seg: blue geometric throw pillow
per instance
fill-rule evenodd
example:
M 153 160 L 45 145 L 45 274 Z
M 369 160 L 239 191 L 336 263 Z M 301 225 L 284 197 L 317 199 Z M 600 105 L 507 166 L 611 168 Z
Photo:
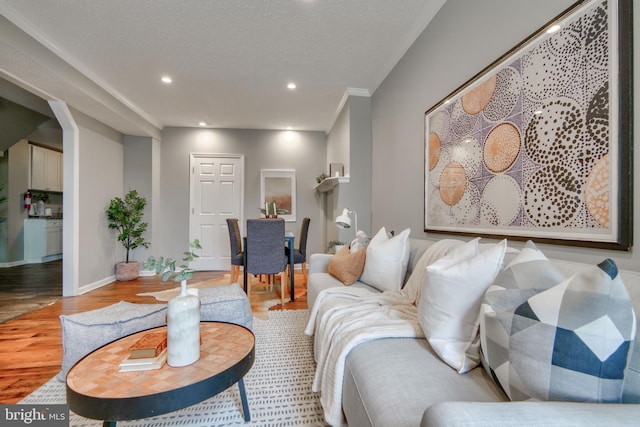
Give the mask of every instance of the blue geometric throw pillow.
M 619 276 L 615 263 L 608 259 L 565 280 L 560 279 L 548 260 L 538 251 L 533 260 L 511 263 L 505 270 L 515 270 L 496 280 L 496 287 L 488 289 L 483 305 L 481 319 L 481 341 L 484 366 L 512 400 L 561 400 L 599 402 L 621 402 L 625 370 L 636 331 L 636 319 L 627 291 Z M 518 276 L 526 285 L 509 282 Z M 545 266 L 543 271 L 536 269 Z

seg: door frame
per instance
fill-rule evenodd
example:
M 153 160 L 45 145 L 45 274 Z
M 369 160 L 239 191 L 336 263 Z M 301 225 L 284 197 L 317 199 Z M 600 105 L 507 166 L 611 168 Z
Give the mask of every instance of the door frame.
M 189 241 L 191 241 L 193 221 L 192 220 L 195 207 L 194 202 L 194 161 L 198 158 L 230 158 L 237 159 L 241 162 L 242 171 L 240 183 L 240 210 L 238 218 L 239 226 L 242 234 L 244 234 L 244 209 L 245 187 L 245 178 L 246 174 L 245 169 L 245 154 L 219 153 L 209 153 L 197 152 L 189 154 L 189 209 L 188 214 L 189 220 L 188 231 Z

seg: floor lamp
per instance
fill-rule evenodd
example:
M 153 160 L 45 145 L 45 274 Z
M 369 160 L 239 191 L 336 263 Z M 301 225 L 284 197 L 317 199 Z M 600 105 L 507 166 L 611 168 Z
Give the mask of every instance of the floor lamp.
M 351 228 L 351 223 L 352 225 L 351 219 L 349 215 L 352 214 L 354 215 L 355 223 L 355 229 L 356 235 L 358 230 L 357 219 L 357 214 L 355 211 L 344 208 L 341 215 L 337 216 L 335 220 L 335 224 L 340 228 L 347 229 Z

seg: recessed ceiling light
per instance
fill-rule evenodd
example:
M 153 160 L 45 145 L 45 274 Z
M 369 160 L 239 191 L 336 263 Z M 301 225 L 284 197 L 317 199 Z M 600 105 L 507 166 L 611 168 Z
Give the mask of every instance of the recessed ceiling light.
M 167 83 L 172 83 L 172 79 L 168 76 L 164 76 L 161 78 L 162 82 L 169 84 Z
M 292 90 L 297 88 L 295 87 L 297 87 L 295 83 L 291 82 L 287 84 L 287 88 Z
M 549 34 L 554 33 L 561 29 L 561 26 L 557 24 L 555 24 L 546 30 L 546 34 L 547 32 Z
M 200 123 L 199 121 L 199 126 L 206 126 L 206 122 L 202 121 Z
M 292 130 L 292 127 L 291 126 L 287 126 L 286 129 L 287 130 Z

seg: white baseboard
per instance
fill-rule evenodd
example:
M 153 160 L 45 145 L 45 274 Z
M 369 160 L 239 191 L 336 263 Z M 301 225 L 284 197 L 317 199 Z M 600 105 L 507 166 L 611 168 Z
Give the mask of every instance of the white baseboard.
M 18 260 L 20 261 L 4 262 L 0 263 L 0 268 L 7 268 L 19 266 L 27 264 L 25 261 L 26 260 Z
M 115 275 L 112 275 L 98 281 L 82 286 L 78 289 L 78 295 L 81 295 L 93 290 L 97 289 L 107 284 L 111 283 L 115 281 Z
M 154 270 L 144 270 L 144 269 L 139 271 L 139 276 L 142 277 L 146 277 L 155 276 L 156 274 Z

